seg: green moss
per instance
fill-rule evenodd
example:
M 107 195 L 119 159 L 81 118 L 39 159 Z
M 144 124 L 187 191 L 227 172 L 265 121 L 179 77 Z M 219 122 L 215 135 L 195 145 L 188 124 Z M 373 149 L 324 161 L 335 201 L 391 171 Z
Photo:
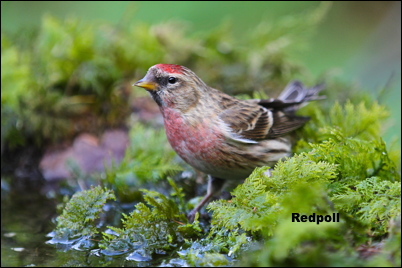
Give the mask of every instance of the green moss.
M 178 206 L 174 200 L 154 191 L 143 190 L 146 204 L 140 203 L 135 206 L 135 210 L 128 215 L 124 214 L 122 219 L 123 227 L 119 228 L 109 226 L 113 233 L 103 233 L 104 240 L 100 242 L 101 253 L 108 255 L 112 255 L 128 253 L 127 259 L 138 258 L 145 260 L 152 260 L 152 254 L 164 254 L 178 248 L 184 241 L 185 238 L 197 238 L 200 234 L 201 230 L 196 220 L 193 224 L 188 224 L 186 216 L 180 212 Z
M 168 143 L 164 131 L 160 129 L 159 130 L 147 127 L 139 122 L 131 128 L 129 133 L 130 143 L 125 153 L 123 160 L 118 165 L 114 165 L 110 168 L 106 170 L 105 174 L 101 175 L 99 179 L 105 181 L 109 187 L 114 189 L 119 199 L 124 202 L 140 201 L 142 195 L 139 191 L 140 188 L 151 184 L 155 184 L 166 178 L 167 175 L 172 175 L 183 169 L 174 159 L 176 154 Z
M 325 186 L 328 181 L 335 177 L 336 166 L 323 162 L 314 163 L 306 155 L 300 155 L 278 163 L 272 172 L 272 176 L 268 177 L 266 173 L 269 167 L 257 168 L 244 183 L 236 188 L 232 193 L 234 197 L 230 201 L 220 200 L 209 205 L 209 207 L 213 212 L 213 224 L 230 229 L 240 227 L 245 230 L 254 232 L 262 230 L 268 234 L 272 234 L 276 227 L 278 219 L 282 217 L 290 218 L 292 211 L 301 213 L 320 212 L 321 209 L 325 212 L 331 211 L 326 206 L 320 207 L 320 204 L 325 205 Z
M 103 189 L 99 185 L 89 190 L 79 192 L 73 195 L 65 207 L 61 215 L 56 219 L 57 225 L 55 232 L 55 239 L 65 239 L 69 240 L 84 236 L 93 236 L 99 233 L 95 220 L 99 218 L 103 207 L 107 200 L 114 199 L 116 198 L 111 190 Z

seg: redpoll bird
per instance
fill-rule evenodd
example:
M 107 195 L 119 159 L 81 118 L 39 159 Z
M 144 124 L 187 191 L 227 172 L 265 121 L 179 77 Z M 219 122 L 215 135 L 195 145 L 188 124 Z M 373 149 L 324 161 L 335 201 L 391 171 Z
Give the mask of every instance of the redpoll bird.
M 215 194 L 221 190 L 225 180 L 241 180 L 247 178 L 257 166 L 273 166 L 278 160 L 291 155 L 291 144 L 287 134 L 300 127 L 308 121 L 308 117 L 295 116 L 294 112 L 305 102 L 318 99 L 317 93 L 323 88 L 319 86 L 307 89 L 298 81 L 291 82 L 284 90 L 277 99 L 260 100 L 256 99 L 248 100 L 240 100 L 208 86 L 193 72 L 184 66 L 168 64 L 158 64 L 149 68 L 145 77 L 134 84 L 147 90 L 158 105 L 163 116 L 166 133 L 169 143 L 181 158 L 193 167 L 209 175 L 208 188 L 207 194 L 196 208 L 187 217 L 192 221 L 197 211 Z

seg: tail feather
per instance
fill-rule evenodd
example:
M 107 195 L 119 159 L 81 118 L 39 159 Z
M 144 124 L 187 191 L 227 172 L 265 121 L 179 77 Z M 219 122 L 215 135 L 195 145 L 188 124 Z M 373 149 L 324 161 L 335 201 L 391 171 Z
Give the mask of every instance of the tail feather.
M 317 85 L 311 88 L 307 88 L 299 81 L 292 81 L 284 89 L 277 99 L 260 100 L 259 104 L 271 110 L 274 118 L 269 134 L 266 136 L 269 138 L 276 138 L 291 132 L 305 124 L 310 119 L 309 117 L 297 116 L 295 114 L 296 110 L 307 104 L 310 101 L 317 100 L 325 98 L 325 96 L 319 96 L 318 93 L 324 88 L 324 84 Z
M 315 86 L 311 88 L 307 88 L 299 81 L 295 80 L 295 81 L 290 82 L 281 93 L 278 97 L 278 99 L 283 101 L 286 102 L 303 102 L 312 100 L 316 100 L 318 98 L 320 99 L 321 97 L 317 95 L 324 87 L 324 84 L 320 84 Z
M 326 86 L 322 83 L 315 86 L 311 88 L 307 88 L 299 81 L 295 80 L 295 81 L 290 82 L 276 99 L 261 100 L 259 103 L 262 106 L 276 110 L 280 110 L 286 113 L 294 113 L 298 109 L 302 107 L 308 103 L 306 102 L 323 99 L 326 97 L 317 95 Z

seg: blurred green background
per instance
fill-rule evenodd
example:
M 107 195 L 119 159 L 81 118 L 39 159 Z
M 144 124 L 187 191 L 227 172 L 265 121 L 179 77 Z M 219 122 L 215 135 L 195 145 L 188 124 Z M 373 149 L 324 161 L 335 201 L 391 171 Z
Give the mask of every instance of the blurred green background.
M 376 96 L 381 89 L 387 86 L 387 90 L 380 101 L 389 107 L 392 114 L 390 126 L 385 135 L 385 139 L 389 142 L 401 136 L 400 112 L 401 82 L 400 75 L 401 5 L 399 1 L 343 1 L 332 3 L 332 7 L 312 37 L 308 47 L 293 56 L 306 65 L 315 77 L 325 72 L 335 73 L 337 78 L 346 82 L 356 83 Z M 189 34 L 210 30 L 226 21 L 232 23 L 236 38 L 242 38 L 243 34 L 255 28 L 258 23 L 264 20 L 273 20 L 289 15 L 302 13 L 318 6 L 319 2 L 308 1 L 304 2 L 281 1 L 259 2 L 255 1 L 239 2 L 231 2 L 221 1 L 209 2 L 141 1 L 126 2 L 122 1 L 92 2 L 75 2 L 71 1 L 57 2 L 38 1 L 34 2 L 26 1 L 1 1 L 1 22 L 2 32 L 11 33 L 17 33 L 23 28 L 32 28 L 39 27 L 43 14 L 50 14 L 59 18 L 76 17 L 80 19 L 102 23 L 107 22 L 118 25 L 139 22 L 154 24 L 170 20 L 177 20 L 186 22 Z

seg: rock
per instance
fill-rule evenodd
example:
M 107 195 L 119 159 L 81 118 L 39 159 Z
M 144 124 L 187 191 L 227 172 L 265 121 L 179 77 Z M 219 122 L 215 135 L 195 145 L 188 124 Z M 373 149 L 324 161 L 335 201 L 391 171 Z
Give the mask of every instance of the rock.
M 87 133 L 83 133 L 77 136 L 70 147 L 62 149 L 48 149 L 41 160 L 39 165 L 44 178 L 49 181 L 70 178 L 72 177 L 71 170 L 68 164 L 69 161 L 73 161 L 80 169 L 83 173 L 88 175 L 97 172 L 101 172 L 104 170 L 104 166 L 110 166 L 113 161 L 116 163 L 120 163 L 124 156 L 125 151 L 129 144 L 128 132 L 121 130 L 108 130 L 102 136 L 100 140 L 95 136 Z

